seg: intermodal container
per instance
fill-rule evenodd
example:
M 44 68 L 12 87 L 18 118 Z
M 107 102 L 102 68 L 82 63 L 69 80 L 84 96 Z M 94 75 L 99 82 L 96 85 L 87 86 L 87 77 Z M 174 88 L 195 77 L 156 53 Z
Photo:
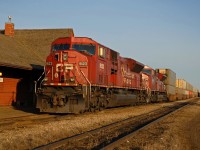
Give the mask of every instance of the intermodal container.
M 187 82 L 183 79 L 176 79 L 176 87 L 183 89 L 186 89 L 187 85 Z
M 166 79 L 164 81 L 165 86 L 166 85 L 170 85 L 175 87 L 176 85 L 176 73 L 174 72 L 170 69 L 156 69 L 156 72 L 166 75 Z
M 180 100 L 185 99 L 184 94 L 184 90 L 180 88 L 176 87 L 176 100 Z
M 193 86 L 188 82 L 187 81 L 186 88 L 187 90 L 192 91 L 193 90 Z
M 167 93 L 167 96 L 170 101 L 172 101 L 176 100 L 176 91 L 175 86 L 167 85 L 165 85 Z
M 186 99 L 190 98 L 189 97 L 189 91 L 187 90 L 185 90 L 185 93 L 184 91 Z

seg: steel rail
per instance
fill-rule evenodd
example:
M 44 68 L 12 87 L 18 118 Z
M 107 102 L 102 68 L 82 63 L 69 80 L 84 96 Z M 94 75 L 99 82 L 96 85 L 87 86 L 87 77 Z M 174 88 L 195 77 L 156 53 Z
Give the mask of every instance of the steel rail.
M 81 139 L 83 139 L 89 137 L 93 134 L 103 131 L 105 131 L 107 129 L 119 128 L 121 125 L 123 128 L 123 125 L 131 123 L 134 121 L 139 121 L 136 119 L 141 119 L 140 117 L 144 117 L 147 115 L 161 111 L 161 113 L 165 108 L 168 109 L 178 109 L 174 107 L 176 107 L 180 105 L 185 105 L 189 103 L 187 102 L 183 102 L 185 103 L 176 103 L 176 104 L 172 106 L 168 106 L 163 108 L 154 110 L 147 113 L 136 116 L 131 117 L 123 120 L 118 121 L 102 127 L 88 131 L 85 132 L 80 134 L 75 135 L 70 137 L 64 138 L 60 140 L 44 145 L 34 148 L 36 150 L 40 150 L 53 149 L 58 148 L 72 141 L 77 141 Z M 159 118 L 160 118 L 166 115 L 167 113 L 162 112 L 165 113 Z M 171 110 L 170 113 L 174 111 L 175 110 Z M 157 118 L 154 118 L 153 122 L 155 120 L 157 119 Z M 151 121 L 148 121 L 148 123 L 153 121 L 151 119 Z M 141 126 L 144 126 L 145 122 L 144 124 Z M 144 120 L 146 119 L 142 118 Z M 137 127 L 136 131 L 138 129 Z
M 152 121 L 136 130 L 125 136 L 109 144 L 101 149 L 102 150 L 112 150 L 118 147 L 122 144 L 126 142 L 125 141 L 129 140 L 136 134 L 140 131 L 144 129 L 145 129 L 151 125 L 159 122 L 165 119 L 171 115 L 172 115 L 186 107 L 187 107 L 192 103 L 186 103 L 186 104 L 182 106 L 177 109 L 166 114 L 157 118 L 157 119 Z

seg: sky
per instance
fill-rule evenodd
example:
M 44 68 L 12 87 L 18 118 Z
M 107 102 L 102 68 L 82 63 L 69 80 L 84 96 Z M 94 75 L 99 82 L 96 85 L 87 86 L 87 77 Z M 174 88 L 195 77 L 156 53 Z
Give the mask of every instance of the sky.
M 200 89 L 200 0 L 95 0 L 24 0 L 1 0 L 0 7 L 0 29 L 4 29 L 4 23 L 8 21 L 8 16 L 12 16 L 12 21 L 15 25 L 15 29 L 34 29 L 69 28 L 73 28 L 76 36 L 89 37 L 102 44 L 114 50 L 119 52 L 121 56 L 132 58 L 140 62 L 153 68 L 169 68 L 176 72 L 177 78 L 184 79 L 189 82 L 195 87 Z

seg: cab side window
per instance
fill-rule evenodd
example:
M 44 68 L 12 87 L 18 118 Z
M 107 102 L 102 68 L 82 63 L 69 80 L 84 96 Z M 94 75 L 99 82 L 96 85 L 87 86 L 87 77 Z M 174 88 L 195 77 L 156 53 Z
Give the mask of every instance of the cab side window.
M 99 57 L 104 58 L 106 58 L 106 48 L 105 48 L 101 46 L 99 46 L 98 49 L 98 53 Z

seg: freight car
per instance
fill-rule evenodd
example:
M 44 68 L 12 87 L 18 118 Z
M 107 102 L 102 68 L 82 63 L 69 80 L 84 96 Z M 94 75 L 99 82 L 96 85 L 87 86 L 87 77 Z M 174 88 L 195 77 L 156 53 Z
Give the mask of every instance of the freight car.
M 72 36 L 72 37 L 59 38 L 52 42 L 50 53 L 46 60 L 44 75 L 40 84 L 36 81 L 36 86 L 40 85 L 37 91 L 37 102 L 36 107 L 40 109 L 41 112 L 58 113 L 78 113 L 86 111 L 91 111 L 100 110 L 105 108 L 129 105 L 134 105 L 140 103 L 145 103 L 162 101 L 167 100 L 165 87 L 162 81 L 165 77 L 164 75 L 145 65 L 131 58 L 122 57 L 119 53 L 87 37 L 76 37 Z
M 166 78 L 162 81 L 164 82 L 167 93 L 168 100 L 172 101 L 176 100 L 176 73 L 170 69 L 162 68 L 156 69 L 156 72 L 159 73 L 160 73 L 166 76 Z
M 170 69 L 165 69 L 161 68 L 163 69 L 156 69 L 157 74 L 158 73 L 160 73 L 166 77 L 163 81 L 165 85 L 167 94 L 168 100 L 173 101 L 178 100 L 182 100 L 190 98 L 198 97 L 198 89 L 197 89 L 190 84 L 190 83 L 183 79 L 177 79 L 176 77 L 176 73 L 174 72 Z

